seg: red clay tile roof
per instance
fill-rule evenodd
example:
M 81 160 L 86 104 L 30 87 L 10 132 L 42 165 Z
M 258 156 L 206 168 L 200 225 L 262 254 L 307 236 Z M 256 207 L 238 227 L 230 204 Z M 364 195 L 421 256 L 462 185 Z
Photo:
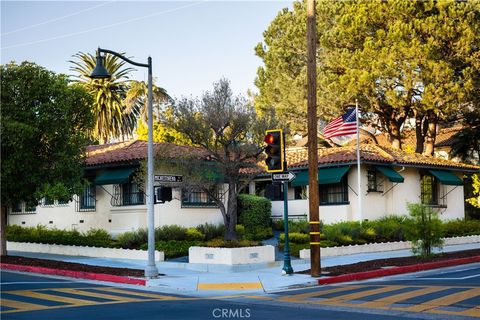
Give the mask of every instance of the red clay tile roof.
M 438 158 L 424 156 L 419 154 L 407 153 L 403 151 L 371 144 L 363 144 L 361 147 L 361 160 L 367 162 L 388 164 L 395 165 L 408 165 L 424 167 L 433 167 L 462 170 L 467 171 L 479 171 L 480 167 Z M 104 145 L 90 146 L 87 149 L 87 156 L 86 163 L 87 167 L 121 164 L 129 163 L 141 160 L 146 159 L 147 155 L 147 142 L 138 140 Z M 318 162 L 319 166 L 353 163 L 356 162 L 356 146 L 345 146 L 334 148 L 322 148 L 318 150 L 319 157 Z M 207 153 L 200 148 L 188 146 L 181 146 L 169 143 L 154 143 L 154 154 L 160 153 L 165 157 L 176 158 L 188 154 L 196 156 L 200 158 L 207 158 Z M 299 169 L 308 167 L 308 153 L 306 148 L 288 148 L 286 154 L 289 169 Z M 246 174 L 264 173 L 264 161 L 259 161 L 259 167 L 252 166 L 241 169 L 241 173 Z
M 86 166 L 94 166 L 114 164 L 129 163 L 145 159 L 147 158 L 147 141 L 135 140 L 137 141 L 132 141 L 101 145 L 96 145 L 87 147 L 87 151 Z M 206 153 L 202 149 L 189 146 L 181 146 L 169 143 L 154 143 L 154 154 L 163 154 L 161 156 L 175 158 L 181 156 L 179 155 L 192 154 L 201 157 L 206 157 Z
M 361 147 L 361 161 L 368 162 L 396 165 L 406 165 L 424 167 L 433 167 L 471 171 L 479 171 L 480 167 L 438 158 L 424 156 L 420 154 L 408 153 L 401 150 L 397 150 L 387 147 L 381 147 L 377 145 L 369 144 L 363 144 Z M 319 166 L 349 163 L 355 163 L 357 159 L 356 154 L 356 146 L 347 146 L 343 147 L 318 149 L 318 162 Z M 287 161 L 289 164 L 289 168 L 304 168 L 308 167 L 307 148 L 292 148 L 287 150 Z

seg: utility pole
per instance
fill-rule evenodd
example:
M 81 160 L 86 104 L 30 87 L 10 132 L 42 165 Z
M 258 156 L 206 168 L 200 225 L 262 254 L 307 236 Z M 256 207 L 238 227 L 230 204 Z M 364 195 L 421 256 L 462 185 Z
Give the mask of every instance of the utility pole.
M 308 157 L 309 179 L 309 204 L 310 242 L 311 274 L 312 277 L 319 277 L 321 273 L 320 246 L 320 231 L 319 208 L 318 175 L 318 167 L 317 120 L 317 111 L 316 58 L 316 43 L 317 39 L 316 32 L 316 16 L 315 12 L 316 0 L 307 0 L 307 86 L 308 142 Z

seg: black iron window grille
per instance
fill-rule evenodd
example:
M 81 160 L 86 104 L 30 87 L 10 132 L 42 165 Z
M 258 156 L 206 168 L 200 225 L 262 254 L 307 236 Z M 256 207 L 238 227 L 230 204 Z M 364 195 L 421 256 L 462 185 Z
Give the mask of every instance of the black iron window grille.
M 12 215 L 19 214 L 35 214 L 36 212 L 36 205 L 32 204 L 28 204 L 24 202 L 21 202 L 16 204 L 10 208 L 10 214 L 14 214 Z
M 212 197 L 206 192 L 199 190 L 192 190 L 182 189 L 182 207 L 218 207 L 213 197 Z M 220 198 L 220 194 L 218 190 L 211 191 L 215 194 L 215 197 Z
M 91 212 L 96 211 L 96 189 L 95 185 L 89 185 L 84 188 L 83 192 L 79 195 L 78 196 L 78 200 L 75 201 L 76 205 L 76 212 Z
M 319 191 L 320 205 L 334 205 L 347 204 L 349 203 L 348 198 L 348 186 L 347 175 L 345 175 L 339 183 L 329 184 L 325 184 L 319 185 Z
M 444 189 L 441 185 L 436 177 L 429 175 L 423 175 L 421 178 L 421 203 L 428 206 L 441 207 L 447 207 L 446 200 L 446 196 L 444 193 Z
M 112 206 L 119 206 L 140 205 L 145 205 L 145 196 L 144 191 L 140 188 L 138 184 L 131 182 L 127 183 L 118 185 L 114 185 L 114 189 L 113 196 L 111 200 Z

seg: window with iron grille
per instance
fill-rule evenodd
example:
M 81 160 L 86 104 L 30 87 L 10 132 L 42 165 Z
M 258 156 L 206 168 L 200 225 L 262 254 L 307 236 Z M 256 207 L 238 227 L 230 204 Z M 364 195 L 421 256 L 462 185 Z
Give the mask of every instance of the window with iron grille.
M 367 191 L 370 192 L 374 192 L 378 191 L 377 178 L 377 171 L 374 169 L 369 169 L 367 172 L 367 180 L 368 182 L 367 187 Z
M 82 193 L 78 196 L 78 201 L 76 201 L 76 211 L 79 212 L 89 212 L 96 211 L 96 186 L 94 185 L 89 185 L 84 188 L 84 189 Z
M 295 186 L 294 189 L 294 199 L 297 200 L 308 199 L 308 195 L 306 186 Z
M 348 198 L 348 186 L 347 175 L 345 175 L 339 183 L 329 184 L 325 184 L 319 185 L 319 191 L 320 205 L 330 205 L 347 204 L 349 203 Z
M 42 205 L 45 206 L 53 206 L 54 204 L 54 200 L 47 197 L 45 197 L 42 202 Z
M 431 175 L 423 175 L 421 178 L 421 203 L 428 206 L 435 206 L 446 207 L 446 195 L 444 195 L 444 189 L 440 184 L 437 178 Z
M 201 190 L 197 189 L 190 190 L 182 189 L 182 207 L 218 207 L 212 197 L 207 193 Z M 219 197 L 219 193 L 218 190 L 213 190 L 217 197 Z
M 21 202 L 16 204 L 10 208 L 10 214 L 14 214 L 12 215 L 19 214 L 35 214 L 36 212 L 36 205 L 32 204 L 28 204 L 24 202 Z
M 145 196 L 144 191 L 140 188 L 138 184 L 133 182 L 130 182 L 114 186 L 114 191 L 113 196 L 111 202 L 112 206 L 119 206 L 140 205 L 145 205 Z

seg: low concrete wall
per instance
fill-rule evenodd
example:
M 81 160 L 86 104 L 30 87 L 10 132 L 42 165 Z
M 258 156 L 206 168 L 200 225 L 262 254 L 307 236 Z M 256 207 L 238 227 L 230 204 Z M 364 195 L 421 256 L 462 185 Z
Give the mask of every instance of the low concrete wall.
M 409 250 L 411 249 L 411 244 L 408 240 L 403 242 L 398 242 L 376 243 L 361 245 L 335 247 L 321 248 L 321 253 L 322 257 L 331 256 L 339 256 L 362 253 L 380 252 L 402 250 L 406 249 Z M 471 236 L 448 238 L 444 238 L 444 245 L 456 245 L 474 243 L 480 243 L 480 235 L 474 235 L 476 236 Z M 310 259 L 310 249 L 304 249 L 300 251 L 300 258 L 305 259 Z
M 121 249 L 113 248 L 106 248 L 82 246 L 55 245 L 49 244 L 13 242 L 7 241 L 7 251 L 17 251 L 28 252 L 43 253 L 64 255 L 77 256 L 82 256 L 104 258 L 132 259 L 139 260 L 148 260 L 148 251 L 140 250 Z M 155 251 L 155 261 L 164 261 L 164 252 L 160 251 Z
M 189 263 L 215 264 L 232 265 L 251 264 L 258 263 L 275 262 L 275 248 L 270 245 L 265 246 L 246 247 L 238 248 L 222 248 L 200 247 L 189 247 Z

